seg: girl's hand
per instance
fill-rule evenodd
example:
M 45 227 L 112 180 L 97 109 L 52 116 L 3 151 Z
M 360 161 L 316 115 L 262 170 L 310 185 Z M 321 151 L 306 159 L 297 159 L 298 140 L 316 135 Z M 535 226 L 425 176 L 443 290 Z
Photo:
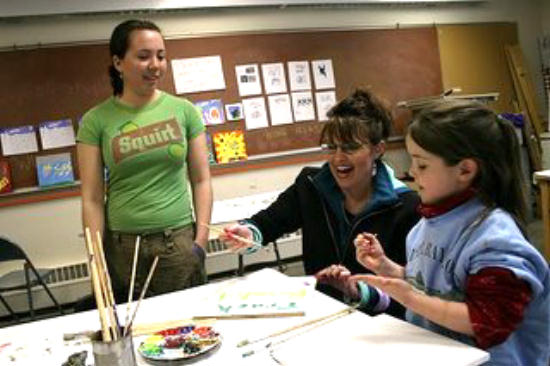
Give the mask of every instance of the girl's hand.
M 410 298 L 415 292 L 413 286 L 403 279 L 399 278 L 392 278 L 373 275 L 355 275 L 350 278 L 350 282 L 355 282 L 362 281 L 381 290 L 400 303 L 406 307 Z
M 382 267 L 387 258 L 381 245 L 374 234 L 368 233 L 363 233 L 358 235 L 354 241 L 354 244 L 356 248 L 356 260 L 368 269 L 378 274 L 382 269 Z
M 341 291 L 344 295 L 349 297 L 353 299 L 358 299 L 360 296 L 358 288 L 356 282 L 350 281 L 351 275 L 350 271 L 345 267 L 341 265 L 332 265 L 316 273 L 315 276 L 318 282 L 323 284 L 327 284 Z
M 227 226 L 223 228 L 223 232 L 219 234 L 218 239 L 224 243 L 228 246 L 230 250 L 235 251 L 240 251 L 252 246 L 251 241 L 252 243 L 253 234 L 251 230 L 244 225 L 238 224 L 232 224 L 234 225 Z

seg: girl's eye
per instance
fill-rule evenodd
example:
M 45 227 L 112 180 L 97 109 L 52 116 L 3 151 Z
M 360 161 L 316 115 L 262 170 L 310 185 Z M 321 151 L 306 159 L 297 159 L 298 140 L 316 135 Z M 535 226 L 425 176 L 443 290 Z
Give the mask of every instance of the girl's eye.
M 417 168 L 419 170 L 424 170 L 426 167 L 426 165 L 418 165 Z

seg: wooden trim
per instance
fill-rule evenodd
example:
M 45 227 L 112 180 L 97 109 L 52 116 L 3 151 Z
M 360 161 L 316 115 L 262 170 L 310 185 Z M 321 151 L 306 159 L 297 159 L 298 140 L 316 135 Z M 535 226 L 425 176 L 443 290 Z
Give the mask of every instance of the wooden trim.
M 327 154 L 321 151 L 314 151 L 283 155 L 275 155 L 270 157 L 253 159 L 254 157 L 248 160 L 210 166 L 212 176 L 217 176 L 245 172 L 253 170 L 274 168 L 287 165 L 301 164 L 313 162 L 325 161 L 327 158 Z M 11 192 L 0 196 L 0 208 L 53 200 L 80 196 L 81 192 L 80 183 L 78 182 L 73 185 L 55 187 L 47 189 L 34 188 Z M 387 143 L 387 150 L 404 148 L 403 138 L 395 138 Z
M 75 184 L 75 185 L 59 187 L 54 189 L 42 190 L 38 189 L 34 190 L 29 190 L 22 192 L 13 192 L 0 197 L 0 208 L 21 205 L 26 204 L 66 198 L 80 196 L 81 193 L 80 188 L 80 184 Z

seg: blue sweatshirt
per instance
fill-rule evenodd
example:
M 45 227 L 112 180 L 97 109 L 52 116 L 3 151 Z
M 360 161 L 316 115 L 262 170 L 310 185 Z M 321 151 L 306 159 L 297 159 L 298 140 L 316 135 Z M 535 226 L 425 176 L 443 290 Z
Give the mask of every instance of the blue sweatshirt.
M 468 276 L 474 274 L 487 267 L 498 267 L 511 270 L 517 277 L 527 282 L 532 290 L 532 300 L 526 308 L 523 320 L 515 331 L 502 343 L 487 349 L 491 356 L 490 365 L 504 365 L 547 366 L 550 358 L 550 277 L 548 265 L 543 257 L 524 237 L 512 217 L 506 212 L 500 209 L 489 209 L 476 197 L 440 216 L 421 219 L 407 237 L 407 254 L 406 277 L 413 286 L 429 295 L 438 297 L 445 300 L 463 302 L 465 298 L 465 284 Z M 406 317 L 408 321 L 441 334 L 472 344 L 474 339 L 442 327 L 407 309 Z

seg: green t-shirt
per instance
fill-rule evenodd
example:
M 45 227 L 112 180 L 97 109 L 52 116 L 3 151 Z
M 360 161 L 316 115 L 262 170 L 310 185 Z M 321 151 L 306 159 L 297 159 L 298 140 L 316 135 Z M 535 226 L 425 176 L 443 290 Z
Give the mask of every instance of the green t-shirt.
M 78 142 L 101 147 L 103 162 L 107 169 L 107 191 L 106 214 L 108 227 L 112 230 L 135 233 L 167 229 L 192 223 L 192 213 L 190 195 L 187 182 L 187 166 L 186 161 L 189 141 L 202 133 L 205 129 L 199 111 L 188 101 L 163 92 L 156 100 L 142 107 L 134 108 L 120 103 L 116 98 L 112 97 L 87 112 L 83 117 L 77 137 Z

